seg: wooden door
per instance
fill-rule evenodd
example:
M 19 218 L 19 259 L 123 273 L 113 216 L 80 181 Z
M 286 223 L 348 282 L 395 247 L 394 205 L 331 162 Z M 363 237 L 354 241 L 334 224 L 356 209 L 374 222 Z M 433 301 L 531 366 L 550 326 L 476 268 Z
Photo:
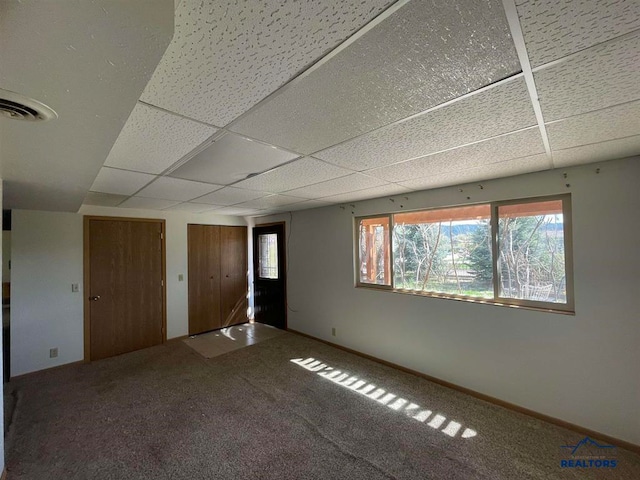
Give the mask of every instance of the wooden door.
M 243 226 L 221 226 L 220 230 L 221 236 L 221 315 L 223 326 L 227 326 L 246 322 L 247 298 L 247 259 L 248 253 L 247 228 Z
M 96 360 L 160 344 L 165 338 L 164 325 L 165 321 L 164 256 L 163 236 L 164 220 L 129 220 L 85 217 L 85 281 L 87 297 L 85 307 L 88 317 L 88 327 L 85 332 L 85 358 Z
M 188 283 L 189 335 L 194 335 L 222 327 L 220 301 L 220 227 L 212 225 L 190 225 L 188 227 Z
M 256 321 L 284 329 L 287 325 L 286 310 L 286 273 L 284 223 L 253 227 L 254 296 L 255 317 Z

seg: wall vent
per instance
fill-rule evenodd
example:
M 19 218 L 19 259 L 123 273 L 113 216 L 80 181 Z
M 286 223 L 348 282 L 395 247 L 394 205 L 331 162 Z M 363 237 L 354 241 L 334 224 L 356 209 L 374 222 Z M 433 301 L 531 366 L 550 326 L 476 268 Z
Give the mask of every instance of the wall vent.
M 17 120 L 34 121 L 44 121 L 57 118 L 56 112 L 47 106 L 37 101 L 7 90 L 0 89 L 0 114 L 4 117 Z

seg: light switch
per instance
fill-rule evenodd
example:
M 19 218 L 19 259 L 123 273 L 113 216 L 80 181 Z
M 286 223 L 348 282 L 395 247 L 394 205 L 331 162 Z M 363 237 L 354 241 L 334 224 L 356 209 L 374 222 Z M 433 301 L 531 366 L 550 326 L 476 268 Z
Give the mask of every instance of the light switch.
M 183 274 L 179 274 L 178 277 L 178 281 L 182 282 L 184 280 L 184 276 Z
M 79 292 L 79 284 L 77 283 L 73 283 L 72 286 L 72 292 L 76 293 Z

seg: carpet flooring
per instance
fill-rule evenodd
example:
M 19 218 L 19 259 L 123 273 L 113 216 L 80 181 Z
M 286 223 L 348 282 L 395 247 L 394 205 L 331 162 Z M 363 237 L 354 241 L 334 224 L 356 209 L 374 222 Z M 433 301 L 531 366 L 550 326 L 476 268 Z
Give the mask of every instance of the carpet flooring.
M 616 468 L 561 468 L 561 461 L 572 458 L 565 445 L 577 445 L 585 436 L 499 407 L 292 333 L 288 333 L 207 360 L 180 341 L 88 364 L 73 365 L 12 380 L 6 393 L 16 398 L 6 443 L 6 463 L 9 480 L 28 479 L 281 479 L 589 479 L 594 478 L 640 479 L 640 456 L 619 448 L 605 450 L 607 458 L 616 457 Z M 592 443 L 575 455 L 602 454 Z

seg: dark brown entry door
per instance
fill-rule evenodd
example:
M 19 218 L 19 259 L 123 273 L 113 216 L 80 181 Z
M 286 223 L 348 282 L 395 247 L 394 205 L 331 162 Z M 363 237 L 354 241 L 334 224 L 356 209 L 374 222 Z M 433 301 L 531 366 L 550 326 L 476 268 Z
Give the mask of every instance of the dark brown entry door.
M 162 343 L 164 338 L 163 238 L 163 221 L 134 221 L 110 219 L 88 219 L 89 279 L 88 302 L 89 316 L 90 360 L 96 360 L 148 347 Z
M 196 225 L 188 224 L 188 257 L 189 335 L 194 335 L 222 327 L 220 303 L 220 227 L 213 225 Z
M 255 320 L 284 330 L 287 326 L 286 317 L 286 282 L 284 236 L 284 223 L 254 227 L 253 232 L 254 293 Z

